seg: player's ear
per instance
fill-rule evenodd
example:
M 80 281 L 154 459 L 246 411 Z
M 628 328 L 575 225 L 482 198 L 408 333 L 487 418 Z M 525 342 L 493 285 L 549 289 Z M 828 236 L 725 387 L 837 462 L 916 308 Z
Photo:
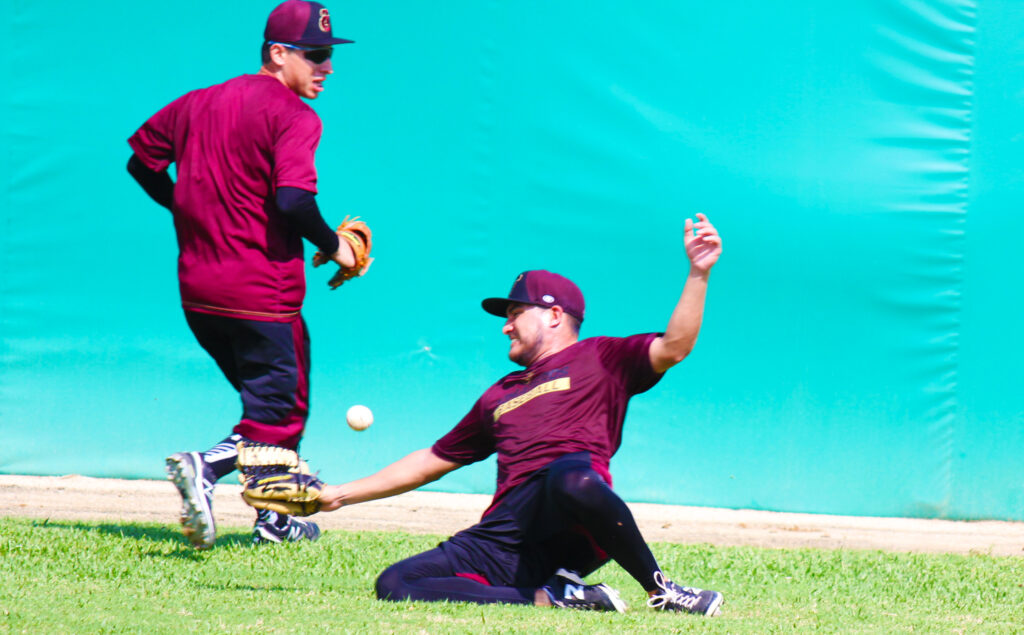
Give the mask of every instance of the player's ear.
M 551 327 L 557 327 L 565 322 L 565 314 L 561 306 L 555 305 L 548 309 L 548 320 L 547 325 Z
M 271 63 L 277 66 L 284 66 L 285 62 L 285 57 L 287 53 L 287 47 L 281 44 L 275 43 L 269 45 L 267 55 Z

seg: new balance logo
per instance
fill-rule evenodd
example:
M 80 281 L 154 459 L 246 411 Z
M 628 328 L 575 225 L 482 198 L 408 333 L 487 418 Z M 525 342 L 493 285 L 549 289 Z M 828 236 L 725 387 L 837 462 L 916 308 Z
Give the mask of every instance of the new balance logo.
M 584 586 L 579 586 L 571 584 L 565 584 L 564 597 L 567 598 L 574 598 L 580 600 L 585 600 L 585 591 Z

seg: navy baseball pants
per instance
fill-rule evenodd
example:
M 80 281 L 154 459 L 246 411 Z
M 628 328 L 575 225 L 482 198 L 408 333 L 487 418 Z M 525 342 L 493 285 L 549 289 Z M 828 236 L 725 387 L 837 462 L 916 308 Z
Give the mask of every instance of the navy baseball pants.
M 185 314 L 189 326 L 201 346 L 210 354 L 233 387 L 240 393 L 243 409 L 242 418 L 233 431 L 255 441 L 296 448 L 302 436 L 309 409 L 310 340 L 305 323 L 300 314 L 289 322 L 270 322 L 235 318 L 186 310 Z
M 658 565 L 643 539 L 627 506 L 591 466 L 589 453 L 581 452 L 563 456 L 540 470 L 510 492 L 503 501 L 475 525 L 456 534 L 436 548 L 394 564 L 380 575 L 376 584 L 377 598 L 387 600 L 452 601 L 533 604 L 535 590 L 544 585 L 559 568 L 571 569 L 586 577 L 612 557 L 648 590 L 657 588 L 652 576 Z

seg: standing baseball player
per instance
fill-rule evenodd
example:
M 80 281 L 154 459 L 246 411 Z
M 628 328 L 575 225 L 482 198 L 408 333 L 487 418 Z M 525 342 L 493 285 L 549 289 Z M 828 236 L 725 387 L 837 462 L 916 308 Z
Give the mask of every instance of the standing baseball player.
M 333 46 L 352 41 L 334 37 L 328 10 L 316 1 L 289 0 L 274 8 L 266 23 L 260 71 L 185 94 L 152 116 L 128 141 L 134 152 L 128 163 L 129 172 L 156 202 L 172 211 L 179 248 L 178 271 L 183 309 L 190 329 L 242 398 L 243 415 L 228 437 L 205 452 L 181 452 L 167 458 L 167 472 L 183 498 L 181 520 L 186 536 L 196 548 L 210 548 L 215 542 L 215 525 L 211 505 L 215 482 L 235 469 L 236 443 L 245 440 L 295 449 L 303 435 L 309 408 L 310 339 L 301 311 L 305 290 L 303 238 L 317 246 L 314 265 L 335 261 L 341 268 L 331 281 L 332 286 L 364 273 L 369 264 L 370 233 L 365 224 L 347 222 L 335 232 L 325 223 L 316 204 L 317 180 L 314 158 L 323 125 L 314 110 L 300 99 L 317 99 L 332 68 Z M 254 528 L 254 542 L 315 540 L 320 533 L 316 523 L 260 509 Z M 166 173 L 171 162 L 177 165 L 177 182 Z
M 510 338 L 509 359 L 526 368 L 506 375 L 484 393 L 461 422 L 429 448 L 418 450 L 371 476 L 342 485 L 328 487 L 305 475 L 301 484 L 314 483 L 304 494 L 319 492 L 319 509 L 325 511 L 398 494 L 429 483 L 456 469 L 497 454 L 497 486 L 494 499 L 478 524 L 459 532 L 435 548 L 387 567 L 375 583 L 378 597 L 385 600 L 496 602 L 621 611 L 626 608 L 616 592 L 604 584 L 586 585 L 581 578 L 613 558 L 649 592 L 649 605 L 657 609 L 716 616 L 724 598 L 719 592 L 678 585 L 663 574 L 623 500 L 611 489 L 610 460 L 620 446 L 623 423 L 629 398 L 654 386 L 667 370 L 685 358 L 693 348 L 702 323 L 709 273 L 722 251 L 719 233 L 702 213 L 696 221 L 686 220 L 683 243 L 690 263 L 690 274 L 663 334 L 651 333 L 622 338 L 600 337 L 579 340 L 579 328 L 584 318 L 584 298 L 576 285 L 560 275 L 541 270 L 527 271 L 517 277 L 508 296 L 483 300 L 485 311 L 507 318 L 501 332 Z M 258 478 L 247 484 L 247 499 L 258 508 L 263 489 Z M 269 497 L 280 492 L 287 473 L 267 478 Z

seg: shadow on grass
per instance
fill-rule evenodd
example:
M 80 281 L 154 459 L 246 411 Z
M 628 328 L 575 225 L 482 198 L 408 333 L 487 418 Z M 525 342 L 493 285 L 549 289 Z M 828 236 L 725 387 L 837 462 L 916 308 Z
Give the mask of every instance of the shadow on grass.
M 151 552 L 144 554 L 151 557 L 177 558 L 194 560 L 203 559 L 209 551 L 197 550 L 187 540 L 178 526 L 129 524 L 95 523 L 84 521 L 55 521 L 47 519 L 33 522 L 34 527 L 49 529 L 68 530 L 87 532 L 96 532 L 104 535 L 135 540 L 142 542 L 163 543 L 173 548 L 171 552 Z M 216 546 L 253 547 L 251 532 L 228 531 L 217 535 Z

